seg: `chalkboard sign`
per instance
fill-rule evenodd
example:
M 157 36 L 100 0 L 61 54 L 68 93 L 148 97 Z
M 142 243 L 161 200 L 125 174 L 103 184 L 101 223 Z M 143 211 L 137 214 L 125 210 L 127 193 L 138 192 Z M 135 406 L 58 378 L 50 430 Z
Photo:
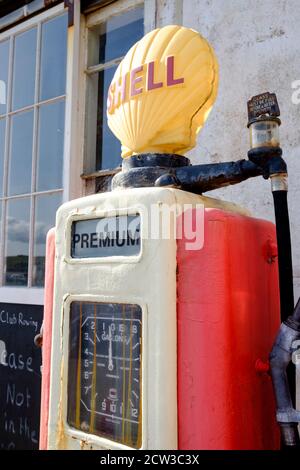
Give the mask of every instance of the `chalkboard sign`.
M 34 345 L 34 336 L 39 333 L 43 316 L 43 306 L 0 303 L 0 450 L 21 449 L 27 450 L 38 449 L 40 408 L 41 378 L 41 350 Z

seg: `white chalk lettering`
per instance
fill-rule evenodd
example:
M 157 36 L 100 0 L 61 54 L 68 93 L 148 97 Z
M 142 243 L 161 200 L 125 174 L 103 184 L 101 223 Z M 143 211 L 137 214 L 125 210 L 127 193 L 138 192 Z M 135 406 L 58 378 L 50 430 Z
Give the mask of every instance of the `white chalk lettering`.
M 15 313 L 10 313 L 4 310 L 0 311 L 0 323 L 8 325 L 14 325 L 18 324 L 18 325 L 26 327 L 33 328 L 36 333 L 38 329 L 38 323 L 37 321 L 32 319 L 32 317 L 28 318 L 25 318 L 24 314 L 20 311 L 17 316 Z
M 7 386 L 6 401 L 7 404 L 15 405 L 18 407 L 22 407 L 24 404 L 26 408 L 29 408 L 30 406 L 31 395 L 29 390 L 27 386 L 24 393 L 16 390 L 16 388 L 15 384 L 8 384 Z
M 6 349 L 1 351 L 1 342 L 0 345 L 0 365 L 7 367 L 13 370 L 24 370 L 31 373 L 33 372 L 32 364 L 33 362 L 33 358 L 29 355 L 26 359 L 22 354 L 16 355 L 14 352 L 8 353 Z

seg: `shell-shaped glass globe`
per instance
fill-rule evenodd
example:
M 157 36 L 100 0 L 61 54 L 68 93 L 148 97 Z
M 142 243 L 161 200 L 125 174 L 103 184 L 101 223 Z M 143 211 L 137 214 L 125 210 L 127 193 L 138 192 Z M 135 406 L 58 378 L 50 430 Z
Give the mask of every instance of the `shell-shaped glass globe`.
M 109 89 L 107 112 L 108 124 L 111 130 L 122 143 L 122 156 L 127 157 L 139 153 L 172 153 L 183 154 L 194 146 L 196 142 L 196 135 L 205 123 L 216 97 L 218 81 L 218 67 L 216 57 L 209 43 L 196 31 L 181 26 L 171 25 L 152 31 L 146 35 L 130 49 L 118 67 L 116 71 Z

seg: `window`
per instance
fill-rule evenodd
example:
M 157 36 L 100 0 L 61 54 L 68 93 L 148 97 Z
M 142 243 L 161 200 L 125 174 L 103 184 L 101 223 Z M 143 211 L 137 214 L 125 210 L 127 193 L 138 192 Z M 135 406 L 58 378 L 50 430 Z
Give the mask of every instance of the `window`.
M 4 33 L 6 39 L 0 40 L 0 219 L 1 223 L 0 240 L 0 286 L 42 287 L 44 282 L 46 232 L 54 225 L 56 209 L 62 203 L 63 185 L 63 160 L 66 80 L 67 30 L 67 17 L 66 13 L 55 16 L 48 11 L 47 18 L 38 20 L 15 28 L 11 33 Z
M 86 73 L 87 75 L 87 112 L 86 129 L 88 144 L 86 151 L 86 158 L 91 160 L 89 171 L 113 169 L 120 165 L 121 161 L 121 145 L 108 128 L 106 116 L 106 102 L 108 89 L 116 69 L 118 65 L 131 46 L 139 40 L 144 34 L 144 7 L 139 5 L 133 9 L 111 16 L 101 23 L 89 30 L 89 35 L 87 65 Z

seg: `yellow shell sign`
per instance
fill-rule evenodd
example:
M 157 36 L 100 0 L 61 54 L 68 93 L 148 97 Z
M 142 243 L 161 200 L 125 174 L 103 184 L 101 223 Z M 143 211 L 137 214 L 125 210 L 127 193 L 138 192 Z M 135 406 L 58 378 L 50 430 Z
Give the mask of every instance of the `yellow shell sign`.
M 108 126 L 122 143 L 122 156 L 127 157 L 137 153 L 172 153 L 183 154 L 195 145 L 196 135 L 204 124 L 215 100 L 217 92 L 218 76 L 218 68 L 216 58 L 212 49 L 208 42 L 195 31 L 181 26 L 171 25 L 163 28 L 154 30 L 146 35 L 130 49 L 118 67 L 109 89 L 107 107 Z

